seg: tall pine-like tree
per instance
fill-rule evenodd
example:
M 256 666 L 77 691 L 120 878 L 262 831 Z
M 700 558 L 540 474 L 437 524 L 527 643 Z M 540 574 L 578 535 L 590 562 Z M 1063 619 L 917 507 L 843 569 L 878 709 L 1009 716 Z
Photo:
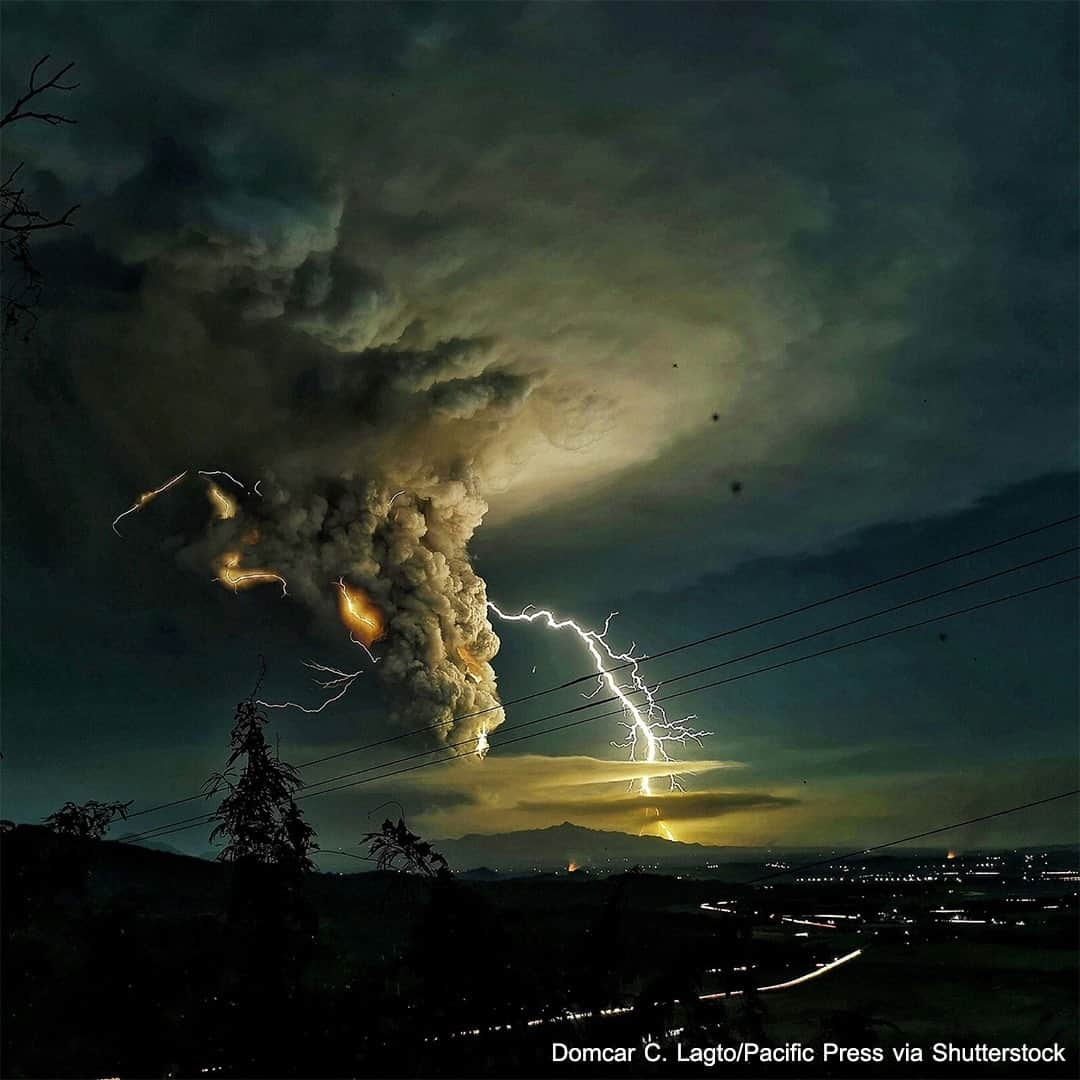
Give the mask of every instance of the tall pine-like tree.
M 229 905 L 227 914 L 228 944 L 220 1003 L 208 1009 L 204 1018 L 215 1053 L 239 1075 L 296 1075 L 300 1065 L 289 1057 L 297 1052 L 298 1043 L 290 1035 L 304 1000 L 304 976 L 317 940 L 318 918 L 305 892 L 306 873 L 314 869 L 310 855 L 317 849 L 314 830 L 305 820 L 293 797 L 301 782 L 298 772 L 269 748 L 265 731 L 267 717 L 256 699 L 261 678 L 248 697 L 237 705 L 226 768 L 207 782 L 210 793 L 226 790 L 210 840 L 225 839 L 218 859 L 231 865 Z
M 272 753 L 265 736 L 266 715 L 259 707 L 254 692 L 238 704 L 231 736 L 231 751 L 224 770 L 209 780 L 210 793 L 226 788 L 227 792 L 218 809 L 219 822 L 211 834 L 211 842 L 223 838 L 226 842 L 218 858 L 226 862 L 271 865 L 298 871 L 312 870 L 311 853 L 317 849 L 314 831 L 304 818 L 293 797 L 302 782 L 296 769 Z

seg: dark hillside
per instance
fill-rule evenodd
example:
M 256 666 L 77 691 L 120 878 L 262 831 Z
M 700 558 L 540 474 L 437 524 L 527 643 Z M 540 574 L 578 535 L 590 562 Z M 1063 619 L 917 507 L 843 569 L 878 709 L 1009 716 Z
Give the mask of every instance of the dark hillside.
M 21 826 L 0 837 L 3 876 L 3 1070 L 6 1077 L 135 1076 L 549 1075 L 553 1039 L 584 1045 L 633 1045 L 658 1032 L 680 1030 L 686 1043 L 820 1041 L 839 1030 L 884 1046 L 916 1036 L 926 1044 L 960 1029 L 968 1040 L 1058 1040 L 1075 1049 L 1075 899 L 1042 890 L 1020 926 L 1005 925 L 1014 898 L 942 891 L 940 900 L 923 885 L 807 886 L 780 883 L 763 891 L 638 872 L 605 876 L 585 873 L 431 880 L 401 873 L 308 874 L 295 895 L 269 870 L 242 879 L 234 867 L 121 843 L 62 839 L 39 827 Z M 924 913 L 947 898 L 999 919 L 957 930 Z M 698 994 L 784 984 L 795 978 L 795 988 L 699 1003 Z M 851 952 L 860 958 L 802 987 L 798 980 Z M 1001 1028 L 986 1004 L 989 994 L 1008 1002 L 1009 1025 Z M 566 1067 L 567 1075 L 606 1075 L 602 1069 Z M 759 1075 L 827 1075 L 771 1068 Z M 831 928 L 819 912 L 848 912 Z

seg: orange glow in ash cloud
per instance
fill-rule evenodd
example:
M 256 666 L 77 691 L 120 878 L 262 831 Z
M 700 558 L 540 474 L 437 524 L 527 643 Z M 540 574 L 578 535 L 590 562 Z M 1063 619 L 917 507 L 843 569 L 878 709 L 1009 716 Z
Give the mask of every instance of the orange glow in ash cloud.
M 220 520 L 228 520 L 235 516 L 237 509 L 236 501 L 228 495 L 215 483 L 209 482 L 207 486 L 207 494 L 215 517 Z
M 362 588 L 345 584 L 343 578 L 336 582 L 339 590 L 339 611 L 342 622 L 354 637 L 368 649 L 385 635 L 385 619 L 381 611 Z
M 282 588 L 282 595 L 287 595 L 287 582 L 281 575 L 272 570 L 260 569 L 245 569 L 240 567 L 241 554 L 236 551 L 229 551 L 220 556 L 214 565 L 216 572 L 216 580 L 235 591 L 273 582 L 280 584 Z
M 478 682 L 483 678 L 483 669 L 481 664 L 468 648 L 463 645 L 458 645 L 456 651 L 458 656 L 466 667 L 468 674 Z

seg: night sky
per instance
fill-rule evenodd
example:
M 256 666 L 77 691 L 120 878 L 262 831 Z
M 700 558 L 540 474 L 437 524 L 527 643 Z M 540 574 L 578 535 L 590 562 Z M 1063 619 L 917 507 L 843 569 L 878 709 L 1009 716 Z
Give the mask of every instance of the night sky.
M 68 799 L 136 799 L 141 806 L 190 794 L 224 761 L 232 711 L 267 660 L 266 698 L 320 701 L 304 659 L 364 672 L 344 699 L 315 716 L 275 710 L 269 734 L 298 762 L 436 721 L 439 696 L 488 692 L 453 660 L 455 634 L 490 660 L 504 701 L 585 673 L 589 663 L 573 639 L 496 623 L 500 651 L 478 620 L 473 572 L 506 611 L 534 602 L 598 627 L 613 609 L 612 644 L 655 652 L 1077 513 L 1077 13 L 1074 4 L 833 5 L 9 5 L 4 14 L 2 99 L 12 101 L 39 56 L 74 62 L 79 88 L 57 101 L 77 126 L 15 125 L 3 148 L 46 211 L 80 203 L 73 230 L 40 236 L 36 257 L 46 281 L 35 335 L 6 349 L 3 368 L 3 816 L 36 821 Z M 1078 701 L 1076 584 L 1072 584 L 684 698 L 711 737 L 687 750 L 686 795 L 661 801 L 679 840 L 755 845 L 867 844 L 1075 787 Z M 501 750 L 410 774 L 303 804 L 326 846 L 356 842 L 379 802 L 396 798 L 418 830 L 435 837 L 573 822 L 634 833 L 648 825 L 611 718 Z M 1074 545 L 1072 523 L 875 591 L 657 662 L 647 673 L 657 681 Z M 267 495 L 244 498 L 241 518 L 262 530 L 251 557 L 287 574 L 291 597 L 269 586 L 234 595 L 211 578 L 233 522 L 212 523 L 203 483 L 193 476 L 112 531 L 109 523 L 138 495 L 185 469 L 226 469 Z M 801 646 L 805 652 L 1073 574 L 1075 553 Z M 378 673 L 348 641 L 332 607 L 340 573 L 397 611 Z M 951 846 L 1074 840 L 1075 809 L 1067 802 L 949 836 Z M 425 553 L 424 581 L 410 562 L 392 582 L 358 535 L 400 488 L 399 542 Z M 325 777 L 434 746 L 421 737 L 310 770 Z M 507 725 L 582 704 L 578 686 L 507 710 Z M 434 656 L 429 614 L 448 632 L 439 681 L 411 661 Z M 798 647 L 702 677 L 706 681 L 799 654 Z M 168 838 L 186 851 L 207 850 L 203 829 Z M 442 612 L 441 573 L 461 594 Z

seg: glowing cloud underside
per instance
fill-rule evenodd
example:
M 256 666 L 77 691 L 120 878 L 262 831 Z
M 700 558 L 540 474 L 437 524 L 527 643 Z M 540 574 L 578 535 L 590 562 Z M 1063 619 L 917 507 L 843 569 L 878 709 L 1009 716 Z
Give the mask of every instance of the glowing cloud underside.
M 691 726 L 697 718 L 694 714 L 672 722 L 654 698 L 659 685 L 649 686 L 640 675 L 639 663 L 645 656 L 634 654 L 634 644 L 626 653 L 618 654 L 607 644 L 606 637 L 614 613 L 609 615 L 601 632 L 584 628 L 570 618 L 560 618 L 549 611 L 528 606 L 516 615 L 505 613 L 489 600 L 487 607 L 500 619 L 510 622 L 539 622 L 550 630 L 569 630 L 586 646 L 597 672 L 597 688 L 590 697 L 606 688 L 621 703 L 626 719 L 622 722 L 626 732 L 624 739 L 611 744 L 628 751 L 629 760 L 651 764 L 674 763 L 668 751 L 670 745 L 694 742 L 700 745 L 700 740 L 711 733 Z M 637 780 L 639 793 L 644 797 L 655 796 L 649 776 Z M 668 791 L 683 791 L 679 775 L 674 769 L 668 777 Z M 620 683 L 606 665 L 623 668 L 629 675 L 629 683 Z M 661 811 L 653 806 L 657 816 L 657 826 L 668 839 L 675 839 L 661 818 Z M 630 695 L 640 695 L 643 700 L 640 706 L 633 702 Z

